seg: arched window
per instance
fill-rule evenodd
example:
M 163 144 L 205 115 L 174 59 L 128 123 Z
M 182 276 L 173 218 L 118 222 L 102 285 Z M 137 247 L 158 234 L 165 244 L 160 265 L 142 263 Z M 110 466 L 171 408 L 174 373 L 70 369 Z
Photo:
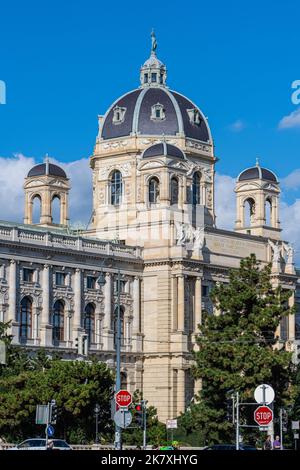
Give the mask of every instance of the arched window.
M 32 200 L 32 223 L 36 224 L 40 223 L 41 213 L 41 199 L 39 195 L 35 195 Z
M 24 297 L 21 302 L 20 307 L 20 341 L 25 341 L 32 338 L 32 301 L 30 297 Z
M 64 340 L 64 304 L 61 300 L 57 300 L 59 301 L 56 301 L 53 307 L 52 324 L 53 328 L 52 333 L 53 343 L 56 344 Z
M 267 198 L 265 204 L 265 213 L 266 225 L 268 226 L 272 226 L 272 202 L 270 198 Z
M 178 180 L 176 177 L 172 177 L 171 182 L 171 205 L 177 205 L 178 203 L 179 187 Z
M 155 177 L 154 177 L 150 179 L 149 184 L 149 203 L 157 204 L 159 197 L 159 180 Z
M 115 170 L 112 175 L 110 185 L 111 200 L 111 204 L 116 206 L 121 204 L 122 194 L 122 176 L 120 171 L 116 170 Z
M 255 210 L 255 202 L 251 197 L 244 202 L 244 225 L 245 227 L 249 227 L 254 224 Z
M 83 317 L 83 325 L 82 325 L 85 331 L 85 332 L 88 336 L 88 340 L 89 344 L 93 343 L 95 338 L 95 308 L 93 304 L 92 303 L 88 303 L 85 308 L 84 314 Z
M 193 176 L 193 180 L 192 195 L 193 205 L 201 204 L 200 203 L 200 199 L 201 201 L 200 194 L 200 174 L 199 172 L 195 172 Z
M 60 216 L 61 204 L 60 197 L 57 195 L 56 195 L 52 198 L 51 205 L 51 209 L 52 223 L 56 224 L 60 224 Z
M 121 342 L 121 347 L 124 346 L 124 309 L 121 305 L 120 308 L 120 322 Z M 114 311 L 113 327 L 114 335 L 114 346 L 116 350 L 117 338 L 117 329 L 118 311 L 118 307 L 116 307 Z

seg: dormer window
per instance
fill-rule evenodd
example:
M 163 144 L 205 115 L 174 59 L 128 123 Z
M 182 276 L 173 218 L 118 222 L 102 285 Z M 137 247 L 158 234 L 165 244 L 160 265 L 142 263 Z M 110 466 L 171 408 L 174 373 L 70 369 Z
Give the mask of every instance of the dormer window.
M 151 120 L 158 121 L 164 120 L 166 118 L 165 114 L 165 110 L 163 106 L 159 103 L 156 104 L 151 107 Z
M 117 106 L 113 109 L 113 117 L 112 121 L 114 125 L 120 124 L 123 122 L 124 122 L 126 110 L 126 108 L 125 108 Z
M 187 113 L 188 113 L 191 124 L 198 126 L 200 126 L 202 118 L 201 119 L 201 115 L 198 109 L 194 108 L 192 109 L 187 109 Z

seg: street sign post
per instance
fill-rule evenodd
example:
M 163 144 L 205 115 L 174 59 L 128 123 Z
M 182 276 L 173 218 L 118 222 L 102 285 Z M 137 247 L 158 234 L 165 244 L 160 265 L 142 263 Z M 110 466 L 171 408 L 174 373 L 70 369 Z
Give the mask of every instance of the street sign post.
M 55 436 L 54 435 L 54 428 L 53 426 L 49 424 L 47 427 L 47 433 L 49 437 Z
M 265 384 L 261 384 L 263 385 L 260 385 L 256 388 L 254 393 L 254 397 L 257 403 L 265 405 L 268 405 L 272 403 L 275 397 L 275 393 L 273 388 L 269 385 Z
M 177 429 L 177 419 L 170 419 L 166 420 L 166 428 L 169 429 Z
M 260 426 L 268 426 L 273 420 L 273 411 L 267 406 L 259 406 L 254 412 L 254 419 L 256 423 Z
M 131 424 L 132 420 L 132 415 L 130 411 L 123 409 L 121 409 L 117 411 L 114 416 L 114 421 L 117 426 L 121 428 L 126 428 Z
M 126 390 L 119 390 L 115 395 L 115 401 L 117 405 L 119 405 L 120 408 L 128 408 L 132 402 L 132 395 Z
M 36 424 L 47 424 L 49 419 L 49 412 L 48 405 L 37 405 L 36 408 Z

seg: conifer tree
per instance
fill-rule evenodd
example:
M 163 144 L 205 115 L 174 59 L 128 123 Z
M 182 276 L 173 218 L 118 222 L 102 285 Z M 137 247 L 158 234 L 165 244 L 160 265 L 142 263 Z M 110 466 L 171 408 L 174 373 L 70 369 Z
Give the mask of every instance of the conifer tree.
M 230 390 L 239 391 L 242 401 L 254 402 L 253 394 L 256 386 L 265 383 L 272 385 L 276 394 L 275 410 L 290 399 L 290 387 L 293 371 L 290 353 L 285 348 L 277 333 L 281 319 L 293 313 L 293 309 L 289 309 L 288 302 L 291 292 L 272 285 L 271 266 L 261 267 L 255 256 L 251 256 L 241 261 L 239 269 L 231 270 L 229 276 L 229 282 L 216 285 L 211 293 L 211 299 L 215 310 L 214 314 L 204 313 L 197 341 L 198 349 L 195 353 L 194 377 L 201 380 L 202 388 L 195 402 L 181 419 L 181 425 L 189 432 L 197 430 L 203 438 L 203 444 L 233 441 L 234 437 L 233 424 L 226 417 L 226 400 Z M 249 406 L 243 409 L 241 415 L 242 422 L 250 422 L 255 408 Z

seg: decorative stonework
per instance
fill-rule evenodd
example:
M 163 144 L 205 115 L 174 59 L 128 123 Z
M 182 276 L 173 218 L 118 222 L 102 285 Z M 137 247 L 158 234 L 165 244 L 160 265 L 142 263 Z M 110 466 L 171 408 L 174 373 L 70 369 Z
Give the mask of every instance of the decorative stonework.
M 119 140 L 121 141 L 106 142 L 101 145 L 101 148 L 105 150 L 114 149 L 119 149 L 127 147 L 128 143 L 128 141 L 126 140 Z
M 122 173 L 122 177 L 126 177 L 131 176 L 131 163 L 127 162 L 123 164 L 118 164 L 103 166 L 99 169 L 98 179 L 99 181 L 103 180 L 107 180 L 110 174 L 113 170 L 118 170 Z
M 186 142 L 186 146 L 192 148 L 206 152 L 211 152 L 211 147 L 207 145 L 192 141 L 187 139 Z

